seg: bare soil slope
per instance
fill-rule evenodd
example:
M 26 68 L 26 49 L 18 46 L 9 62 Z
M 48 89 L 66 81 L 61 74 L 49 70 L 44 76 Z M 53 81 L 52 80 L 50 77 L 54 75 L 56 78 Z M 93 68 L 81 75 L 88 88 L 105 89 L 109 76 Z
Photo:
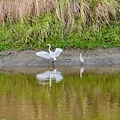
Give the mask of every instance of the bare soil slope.
M 55 61 L 54 65 L 59 66 L 65 66 L 63 65 L 70 66 L 80 65 L 79 54 L 81 52 L 83 57 L 85 61 L 85 65 L 120 65 L 120 47 L 117 48 L 105 49 L 96 48 L 98 49 L 92 50 L 82 51 L 80 49 L 76 49 L 64 50 L 61 54 L 57 59 L 57 61 Z M 26 51 L 1 51 L 0 54 L 0 66 L 47 66 L 51 64 L 52 60 L 48 60 L 37 56 L 34 54 L 38 51 L 28 50 Z

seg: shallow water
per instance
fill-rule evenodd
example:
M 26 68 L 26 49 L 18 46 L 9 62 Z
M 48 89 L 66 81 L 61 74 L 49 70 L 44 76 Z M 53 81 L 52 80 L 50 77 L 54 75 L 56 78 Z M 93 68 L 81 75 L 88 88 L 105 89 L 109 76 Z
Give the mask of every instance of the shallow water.
M 120 73 L 120 66 L 108 66 L 86 67 L 81 67 L 58 67 L 54 68 L 50 67 L 35 67 L 37 68 L 29 67 L 14 67 L 0 68 L 0 120 L 89 120 L 120 120 Z

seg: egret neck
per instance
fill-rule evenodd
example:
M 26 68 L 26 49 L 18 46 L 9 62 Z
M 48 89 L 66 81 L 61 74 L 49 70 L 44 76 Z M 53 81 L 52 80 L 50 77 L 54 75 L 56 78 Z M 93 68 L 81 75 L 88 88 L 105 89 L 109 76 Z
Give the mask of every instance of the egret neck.
M 49 47 L 49 52 L 51 52 L 51 51 L 50 48 L 51 50 L 51 45 L 49 44 L 48 43 Z

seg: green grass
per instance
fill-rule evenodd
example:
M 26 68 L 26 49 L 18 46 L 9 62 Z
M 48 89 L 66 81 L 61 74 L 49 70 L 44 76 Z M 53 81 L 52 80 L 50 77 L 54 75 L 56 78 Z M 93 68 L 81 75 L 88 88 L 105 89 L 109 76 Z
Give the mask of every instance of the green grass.
M 44 17 L 44 18 L 40 20 L 36 18 L 36 20 L 31 22 L 31 21 L 24 20 L 24 22 L 19 21 L 17 22 L 13 22 L 1 23 L 0 26 L 0 50 L 18 50 L 37 49 L 42 49 L 46 48 L 46 44 L 50 43 L 54 48 L 56 47 L 60 47 L 64 49 L 67 49 L 73 47 L 78 47 L 82 49 L 92 49 L 97 47 L 106 48 L 116 47 L 120 47 L 120 22 L 113 22 L 109 25 L 104 25 L 99 27 L 99 29 L 95 29 L 92 25 L 88 25 L 84 27 L 82 25 L 81 28 L 77 27 L 74 27 L 77 29 L 70 32 L 68 32 L 65 27 L 63 27 L 61 23 L 57 20 L 53 20 L 54 18 L 51 19 L 51 16 L 48 15 Z

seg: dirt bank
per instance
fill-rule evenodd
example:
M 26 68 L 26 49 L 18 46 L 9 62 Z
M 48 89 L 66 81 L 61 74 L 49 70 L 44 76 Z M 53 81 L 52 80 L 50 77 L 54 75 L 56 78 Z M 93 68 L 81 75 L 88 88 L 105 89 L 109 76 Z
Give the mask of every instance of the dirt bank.
M 81 51 L 80 49 L 76 49 L 64 50 L 61 55 L 57 58 L 57 61 L 55 61 L 54 65 L 59 66 L 65 66 L 63 65 L 70 66 L 80 65 L 79 57 L 79 53 L 81 52 L 83 57 L 85 61 L 85 65 L 120 65 L 120 47 L 117 48 L 105 49 L 96 48 L 98 49 L 93 50 Z M 37 56 L 34 54 L 38 51 L 28 50 L 26 51 L 1 51 L 0 54 L 0 66 L 46 66 L 51 65 L 51 61 L 53 60 L 48 60 Z

